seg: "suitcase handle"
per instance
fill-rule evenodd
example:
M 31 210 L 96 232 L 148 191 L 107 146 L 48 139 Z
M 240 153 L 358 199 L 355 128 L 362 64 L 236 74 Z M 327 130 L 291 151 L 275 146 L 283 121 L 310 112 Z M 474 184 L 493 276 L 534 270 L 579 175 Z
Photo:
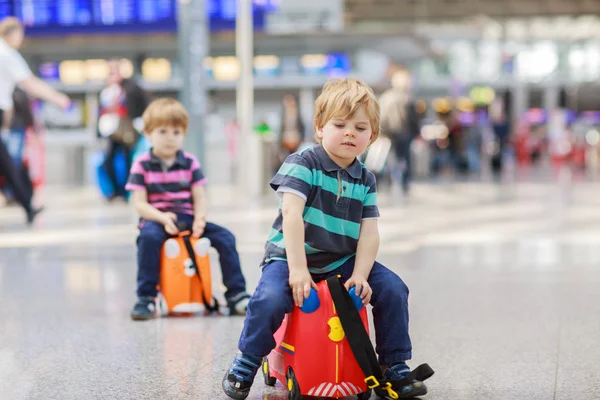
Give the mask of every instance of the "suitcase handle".
M 379 363 L 368 334 L 363 324 L 355 303 L 350 294 L 345 288 L 339 275 L 327 279 L 328 286 L 343 329 L 353 354 L 359 366 L 365 375 L 365 381 L 368 387 L 376 392 L 380 397 L 398 399 L 398 392 L 403 386 L 411 384 L 414 380 L 423 381 L 435 374 L 428 364 L 421 364 L 401 380 L 389 381 L 385 379 L 381 371 Z
M 176 224 L 178 231 L 178 232 L 177 236 L 182 238 L 186 235 L 188 235 L 188 237 L 191 233 L 191 229 L 188 224 L 182 221 L 177 221 Z
M 185 223 L 182 222 L 177 224 L 180 231 L 178 236 L 182 238 L 184 242 L 190 260 L 202 287 L 202 279 L 199 268 L 196 262 L 196 255 L 190 240 L 191 234 L 190 230 L 186 230 L 187 226 Z M 218 312 L 219 310 L 219 304 L 216 298 L 214 296 L 212 306 L 207 299 L 203 289 L 202 291 L 202 298 L 205 308 L 209 313 Z

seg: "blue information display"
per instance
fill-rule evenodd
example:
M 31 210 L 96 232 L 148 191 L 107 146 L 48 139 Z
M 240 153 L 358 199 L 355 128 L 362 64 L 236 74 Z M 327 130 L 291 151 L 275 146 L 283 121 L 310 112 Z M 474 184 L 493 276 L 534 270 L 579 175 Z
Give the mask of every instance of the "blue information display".
M 13 1 L 11 0 L 0 0 L 0 18 L 3 18 L 7 16 L 13 15 L 14 13 L 12 9 L 12 5 Z
M 158 31 L 167 32 L 175 32 L 177 28 L 177 0 L 0 0 L 0 18 L 10 15 L 15 15 L 24 22 L 28 35 L 61 35 L 75 33 L 107 33 L 114 32 L 129 33 Z M 211 32 L 235 29 L 236 7 L 237 0 L 205 0 Z M 278 0 L 255 0 L 254 11 L 254 28 L 260 29 L 264 28 L 265 13 L 272 11 L 278 5 Z
M 14 0 L 14 14 L 23 21 L 27 28 L 27 35 L 82 33 L 122 32 L 159 31 L 174 31 L 176 27 L 176 9 L 175 0 Z

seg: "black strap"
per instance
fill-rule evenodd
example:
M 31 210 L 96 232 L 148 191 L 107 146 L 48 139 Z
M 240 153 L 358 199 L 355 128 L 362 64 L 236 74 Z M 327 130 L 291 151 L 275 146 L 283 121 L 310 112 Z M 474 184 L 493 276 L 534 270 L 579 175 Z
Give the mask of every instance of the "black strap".
M 384 378 L 376 355 L 367 332 L 357 309 L 349 294 L 343 285 L 339 277 L 334 276 L 327 279 L 327 283 L 338 315 L 342 326 L 353 353 L 360 367 L 367 378 L 367 383 L 369 387 L 374 387 L 375 381 L 369 381 L 369 377 L 373 376 L 379 383 L 383 382 Z
M 183 240 L 193 267 L 200 282 L 201 287 L 203 288 L 202 279 L 199 268 L 196 262 L 196 255 L 190 240 L 190 234 L 185 234 L 187 235 L 182 235 Z M 216 298 L 213 296 L 213 305 L 210 304 L 206 297 L 204 290 L 202 290 L 202 299 L 205 307 L 208 312 L 218 312 L 219 308 L 219 304 Z
M 397 392 L 404 386 L 412 384 L 415 381 L 423 381 L 431 377 L 434 373 L 433 369 L 427 364 L 423 364 L 419 366 L 412 371 L 405 377 L 399 380 L 395 380 L 387 381 L 383 375 L 376 354 L 358 311 L 348 292 L 343 285 L 339 276 L 334 276 L 327 279 L 327 283 L 338 315 L 342 326 L 353 353 L 358 363 L 366 378 L 365 381 L 368 387 L 375 390 L 379 396 L 388 396 L 392 398 L 398 398 Z

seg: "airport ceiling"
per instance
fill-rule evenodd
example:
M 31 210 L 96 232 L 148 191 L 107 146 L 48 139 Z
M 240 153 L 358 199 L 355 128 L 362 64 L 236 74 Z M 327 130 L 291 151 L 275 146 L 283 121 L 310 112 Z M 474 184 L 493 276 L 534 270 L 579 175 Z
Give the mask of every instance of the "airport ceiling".
M 408 21 L 416 19 L 438 19 L 457 18 L 483 15 L 496 18 L 511 17 L 596 14 L 600 13 L 600 0 L 594 0 L 345 0 L 346 20 L 351 23 L 359 23 L 365 21 L 396 21 L 401 20 Z

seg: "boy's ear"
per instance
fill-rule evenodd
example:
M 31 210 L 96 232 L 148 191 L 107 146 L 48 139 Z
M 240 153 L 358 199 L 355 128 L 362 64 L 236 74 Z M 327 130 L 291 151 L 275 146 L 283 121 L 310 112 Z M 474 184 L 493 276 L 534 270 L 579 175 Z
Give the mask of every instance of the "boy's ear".
M 317 138 L 322 139 L 323 137 L 323 128 L 321 127 L 315 126 L 315 134 Z

